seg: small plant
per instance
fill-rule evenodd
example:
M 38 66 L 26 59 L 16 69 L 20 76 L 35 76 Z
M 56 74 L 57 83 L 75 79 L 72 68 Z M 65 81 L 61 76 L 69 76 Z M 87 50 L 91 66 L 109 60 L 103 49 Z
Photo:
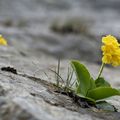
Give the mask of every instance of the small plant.
M 54 74 L 55 72 L 55 76 L 56 82 L 54 85 L 58 88 L 58 91 L 62 89 L 63 90 L 66 92 L 72 91 L 73 88 L 71 87 L 74 85 L 75 81 L 73 82 L 72 83 L 73 73 L 74 72 L 73 69 L 72 69 L 69 67 L 68 66 L 67 76 L 65 80 L 64 80 L 60 74 L 60 58 L 58 61 L 57 69 L 55 70 L 50 69 Z
M 109 82 L 104 79 L 104 77 L 101 77 L 102 72 L 105 65 L 106 64 L 110 64 L 113 66 L 119 66 L 120 64 L 120 45 L 115 37 L 110 35 L 108 35 L 102 38 L 102 43 L 105 45 L 102 45 L 101 49 L 103 53 L 102 62 L 102 64 L 100 70 L 96 79 L 93 78 L 90 74 L 86 67 L 83 64 L 76 60 L 73 60 L 70 62 L 73 69 L 74 74 L 75 72 L 76 78 L 74 87 L 69 85 L 71 83 L 67 81 L 65 82 L 69 84 L 67 86 L 70 91 L 75 93 L 75 95 L 79 96 L 79 97 L 84 99 L 89 105 L 89 103 L 94 105 L 98 108 L 105 110 L 115 111 L 114 106 L 111 105 L 105 101 L 105 99 L 116 95 L 120 95 L 120 90 L 117 89 L 112 87 Z M 73 72 L 72 75 L 73 77 Z

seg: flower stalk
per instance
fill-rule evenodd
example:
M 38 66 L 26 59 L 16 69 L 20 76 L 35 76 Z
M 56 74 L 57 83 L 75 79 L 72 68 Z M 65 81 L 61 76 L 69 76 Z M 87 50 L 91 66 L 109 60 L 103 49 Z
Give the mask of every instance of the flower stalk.
M 104 65 L 103 61 L 99 71 L 97 78 L 97 79 L 101 76 L 105 63 Z

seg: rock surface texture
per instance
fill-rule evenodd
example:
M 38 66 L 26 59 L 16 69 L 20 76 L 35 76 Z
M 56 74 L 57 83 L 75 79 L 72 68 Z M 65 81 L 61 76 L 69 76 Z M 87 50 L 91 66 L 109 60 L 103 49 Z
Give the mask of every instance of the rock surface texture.
M 58 61 L 48 56 L 46 56 L 41 53 L 41 57 L 36 57 L 24 56 L 16 50 L 15 49 L 8 46 L 9 47 L 1 47 L 0 50 L 0 66 L 1 68 L 6 67 L 14 68 L 15 71 L 16 69 L 17 75 L 13 70 L 13 69 L 7 71 L 1 70 L 0 71 L 0 119 L 3 120 L 63 120 L 61 119 L 70 120 L 119 120 L 120 118 L 120 114 L 116 112 L 102 112 L 98 110 L 94 109 L 84 109 L 75 104 L 72 99 L 66 96 L 59 93 L 55 93 L 53 87 L 51 83 L 55 83 L 54 76 L 48 69 L 50 68 L 54 69 L 56 65 L 57 62 Z M 113 86 L 115 86 L 119 87 L 119 70 L 105 69 L 104 73 L 106 74 L 106 78 L 109 79 Z M 120 105 L 119 103 L 120 97 L 111 98 L 108 102 L 112 103 L 114 105 L 118 108 L 118 111 L 120 111 Z M 85 64 L 87 65 L 93 75 L 95 74 L 98 69 L 98 66 L 86 62 Z M 67 69 L 67 62 L 69 61 L 62 61 L 61 66 L 61 72 L 64 79 L 65 76 L 65 72 Z M 48 76 L 49 77 L 45 76 L 44 72 L 46 72 Z

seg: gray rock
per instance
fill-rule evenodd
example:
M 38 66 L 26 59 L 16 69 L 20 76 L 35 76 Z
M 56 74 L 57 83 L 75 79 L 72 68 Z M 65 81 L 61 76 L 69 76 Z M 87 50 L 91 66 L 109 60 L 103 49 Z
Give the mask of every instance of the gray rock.
M 13 67 L 17 70 L 17 74 L 15 74 L 9 71 L 0 71 L 0 116 L 1 120 L 55 120 L 63 120 L 61 119 L 70 120 L 108 120 L 106 119 L 113 120 L 118 120 L 120 119 L 120 115 L 119 113 L 111 112 L 101 112 L 95 109 L 88 109 L 82 108 L 75 104 L 71 98 L 66 96 L 59 93 L 54 92 L 54 88 L 52 84 L 53 83 L 55 83 L 55 78 L 53 74 L 48 69 L 50 68 L 55 69 L 57 60 L 54 59 L 48 56 L 46 56 L 41 53 L 40 57 L 32 57 L 23 56 L 16 50 L 10 47 L 4 48 L 1 47 L 0 54 L 0 67 L 6 67 L 8 66 Z M 110 78 L 110 82 L 115 86 L 116 86 L 116 81 L 120 79 L 116 76 L 119 72 L 118 70 L 106 69 L 105 69 L 104 73 L 108 75 L 105 78 Z M 97 74 L 98 67 L 97 65 L 88 63 L 89 62 L 84 62 L 88 67 L 93 75 Z M 63 60 L 61 64 L 61 71 L 63 78 L 65 78 L 68 64 L 68 61 Z M 112 103 L 114 105 L 120 110 L 120 106 L 118 102 L 119 100 L 119 96 L 118 98 L 114 98 L 109 100 L 108 102 Z M 46 72 L 48 76 L 47 78 L 44 73 L 45 72 Z M 112 77 L 115 77 L 115 81 L 112 80 Z M 110 74 L 109 76 L 108 73 Z
M 23 52 L 27 50 L 31 52 L 35 56 L 39 56 L 41 51 L 46 54 L 54 56 L 54 57 L 69 58 L 73 59 L 74 58 L 92 61 L 92 62 L 96 61 L 96 62 L 100 61 L 100 53 L 101 37 L 106 34 L 113 34 L 119 38 L 119 23 L 120 19 L 119 14 L 119 1 L 117 0 L 103 1 L 105 0 L 91 0 L 93 1 L 85 0 L 63 0 L 59 1 L 49 0 L 33 0 L 35 1 L 29 0 L 1 0 L 0 3 L 0 33 L 4 34 L 9 40 L 9 42 L 12 46 L 16 46 L 16 48 L 23 53 Z M 73 34 L 71 33 L 66 35 L 53 32 L 50 28 L 54 21 L 59 20 L 61 25 L 61 21 L 68 21 L 71 19 L 75 19 L 77 18 L 81 25 L 86 26 L 85 33 L 87 29 L 87 34 L 80 33 L 78 34 Z M 81 19 L 83 21 L 81 24 Z M 22 45 L 22 50 L 21 48 Z

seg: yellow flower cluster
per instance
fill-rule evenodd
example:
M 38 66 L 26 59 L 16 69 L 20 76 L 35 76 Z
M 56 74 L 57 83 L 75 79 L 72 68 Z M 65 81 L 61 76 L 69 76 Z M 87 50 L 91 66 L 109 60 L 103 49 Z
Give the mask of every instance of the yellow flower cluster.
M 103 52 L 102 62 L 106 64 L 112 64 L 114 66 L 119 66 L 120 64 L 120 45 L 115 37 L 111 35 L 107 35 L 107 36 L 102 38 L 102 42 L 105 44 L 101 47 L 101 49 Z
M 1 36 L 3 35 L 0 35 L 0 45 L 7 45 L 7 41 Z

